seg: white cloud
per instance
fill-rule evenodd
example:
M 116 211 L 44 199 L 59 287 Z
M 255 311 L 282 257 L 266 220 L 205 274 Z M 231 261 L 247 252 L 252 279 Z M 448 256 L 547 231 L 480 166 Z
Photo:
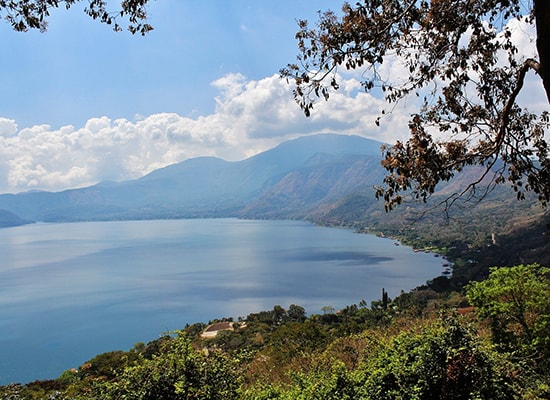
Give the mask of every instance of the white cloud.
M 508 22 L 507 27 L 511 33 L 511 40 L 516 46 L 519 52 L 519 58 L 538 58 L 538 54 L 536 48 L 536 28 L 534 24 L 528 22 L 529 18 L 525 17 L 521 19 L 512 19 Z
M 9 137 L 16 133 L 17 131 L 17 125 L 13 119 L 9 119 L 0 117 L 0 136 L 5 137 Z
M 366 94 L 357 91 L 358 83 L 352 80 L 344 80 L 341 91 L 333 94 L 330 103 L 320 102 L 311 118 L 306 118 L 292 99 L 291 87 L 276 75 L 256 81 L 250 80 L 239 74 L 229 74 L 212 83 L 220 91 L 215 100 L 216 106 L 213 114 L 191 118 L 172 113 L 161 113 L 148 116 L 141 116 L 134 121 L 124 119 L 112 120 L 105 116 L 89 119 L 83 127 L 64 126 L 56 130 L 48 125 L 38 125 L 18 130 L 15 121 L 0 118 L 0 192 L 14 192 L 32 189 L 58 190 L 89 185 L 105 180 L 123 180 L 137 178 L 158 168 L 196 156 L 215 156 L 230 160 L 240 160 L 272 147 L 285 139 L 318 132 L 336 132 L 361 134 L 374 133 L 374 115 L 379 112 L 379 101 Z
M 86 129 L 93 134 L 100 133 L 102 130 L 110 128 L 111 124 L 111 123 L 110 119 L 104 116 L 100 118 L 93 118 L 89 119 L 85 125 L 84 129 Z
M 507 26 L 511 33 L 511 38 L 519 52 L 516 57 L 518 60 L 522 61 L 529 58 L 538 59 L 538 55 L 536 47 L 536 27 L 528 22 L 527 18 L 521 19 L 513 19 L 508 22 Z M 548 103 L 541 79 L 532 71 L 527 74 L 524 86 L 518 97 L 518 104 L 525 107 L 534 112 L 539 113 L 545 110 L 548 111 Z

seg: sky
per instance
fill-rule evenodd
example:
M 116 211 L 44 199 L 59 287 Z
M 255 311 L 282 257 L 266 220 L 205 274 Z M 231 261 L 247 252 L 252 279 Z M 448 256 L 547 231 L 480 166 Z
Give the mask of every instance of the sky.
M 354 134 L 390 143 L 407 137 L 407 121 L 416 104 L 404 102 L 377 127 L 375 121 L 385 104 L 381 99 L 361 91 L 358 79 L 352 75 L 344 77 L 339 91 L 332 94 L 329 103 L 319 102 L 310 118 L 306 118 L 293 99 L 291 86 L 277 74 L 281 68 L 295 61 L 298 51 L 295 37 L 298 19 L 317 20 L 318 10 L 339 10 L 342 2 L 335 0 L 256 0 L 151 0 L 148 22 L 156 28 L 144 37 L 126 32 L 114 33 L 111 28 L 87 17 L 80 6 L 53 10 L 47 31 L 14 32 L 7 22 L 0 20 L 0 34 L 3 54 L 0 68 L 0 193 L 13 193 L 31 190 L 57 191 L 90 185 L 107 180 L 119 181 L 138 178 L 158 168 L 198 156 L 214 156 L 233 161 L 244 159 L 298 136 L 320 133 Z M 525 98 L 534 105 L 545 103 L 539 81 L 533 80 L 527 87 Z M 522 31 L 525 48 L 535 48 L 529 33 Z

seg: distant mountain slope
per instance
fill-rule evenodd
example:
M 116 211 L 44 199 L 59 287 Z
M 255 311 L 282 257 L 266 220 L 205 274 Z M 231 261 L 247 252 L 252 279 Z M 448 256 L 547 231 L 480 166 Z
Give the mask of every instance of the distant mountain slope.
M 380 165 L 380 156 L 366 155 L 345 155 L 341 156 L 321 155 L 316 155 L 308 164 L 287 173 L 276 183 L 266 189 L 258 199 L 248 204 L 242 212 L 242 216 L 253 218 L 306 218 L 323 205 L 328 206 L 343 197 L 351 193 L 370 193 L 370 197 L 374 201 L 373 185 L 380 182 L 383 178 L 383 171 Z
M 32 223 L 32 221 L 26 220 L 8 211 L 0 209 L 0 228 L 9 227 L 13 227 L 27 224 Z
M 321 202 L 341 195 L 362 185 L 372 185 L 368 178 L 381 177 L 379 164 L 381 143 L 356 136 L 350 136 L 326 134 L 304 137 L 285 142 L 270 150 L 240 162 L 228 162 L 217 158 L 203 157 L 188 160 L 155 171 L 139 179 L 119 183 L 111 182 L 98 184 L 90 187 L 54 193 L 48 192 L 34 192 L 0 195 L 0 207 L 28 219 L 43 221 L 99 220 L 185 217 L 242 216 L 282 215 L 289 212 L 300 216 Z M 276 209 L 270 213 L 263 211 L 266 207 Z M 370 171 L 365 175 L 364 170 L 367 165 Z

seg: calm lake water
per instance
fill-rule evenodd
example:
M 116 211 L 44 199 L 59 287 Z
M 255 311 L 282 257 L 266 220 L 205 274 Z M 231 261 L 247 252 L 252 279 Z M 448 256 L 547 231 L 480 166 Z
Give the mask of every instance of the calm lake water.
M 369 235 L 356 234 L 349 230 L 318 227 L 305 222 L 287 221 L 256 221 L 229 219 L 208 219 L 55 224 L 39 224 L 0 230 L 0 384 L 54 378 L 100 353 L 117 349 L 128 350 L 137 342 L 148 342 L 168 331 L 185 327 L 185 323 L 206 322 L 213 318 L 245 316 L 249 313 L 272 309 L 276 303 L 286 308 L 292 303 L 300 305 L 309 313 L 320 313 L 323 306 L 331 306 L 336 309 L 365 300 L 369 302 L 380 298 L 384 287 L 392 297 L 442 273 L 441 259 L 425 253 L 415 253 L 408 247 L 395 245 L 393 241 Z

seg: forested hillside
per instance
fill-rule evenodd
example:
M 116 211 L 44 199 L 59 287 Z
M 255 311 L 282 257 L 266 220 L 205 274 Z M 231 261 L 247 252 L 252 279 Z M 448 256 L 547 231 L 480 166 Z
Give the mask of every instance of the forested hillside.
M 511 266 L 516 264 L 537 262 L 546 265 L 550 265 L 550 242 L 549 231 L 550 213 L 539 205 L 535 198 L 518 201 L 510 188 L 501 187 L 490 193 L 479 202 L 458 203 L 446 210 L 445 196 L 435 195 L 427 203 L 411 202 L 388 213 L 383 210 L 380 203 L 375 200 L 372 193 L 356 194 L 348 196 L 326 208 L 320 208 L 306 218 L 317 223 L 330 226 L 348 226 L 359 232 L 375 234 L 395 238 L 419 250 L 433 251 L 445 256 L 453 266 L 449 284 L 457 289 L 468 283 L 472 279 L 478 280 L 486 278 L 490 266 Z

